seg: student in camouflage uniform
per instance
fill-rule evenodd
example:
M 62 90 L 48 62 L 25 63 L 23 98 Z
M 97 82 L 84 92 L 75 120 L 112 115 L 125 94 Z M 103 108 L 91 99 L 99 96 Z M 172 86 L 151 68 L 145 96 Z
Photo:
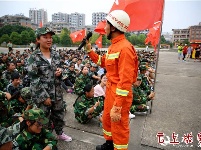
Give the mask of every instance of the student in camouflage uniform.
M 23 76 L 24 66 L 22 66 L 21 61 L 22 60 L 17 60 L 16 63 L 16 69 L 20 74 L 22 78 Z
M 7 85 L 9 84 L 7 80 L 3 78 L 2 77 L 2 72 L 0 70 L 0 91 L 6 91 Z
M 81 67 L 81 71 L 80 73 L 76 78 L 74 86 L 75 94 L 80 95 L 83 93 L 83 90 L 86 84 L 88 84 L 92 82 L 89 75 L 88 74 L 89 69 L 85 66 L 83 66 Z
M 2 78 L 6 79 L 8 82 L 11 82 L 11 77 L 12 73 L 17 72 L 15 63 L 11 61 L 10 61 L 6 64 L 7 66 L 7 70 L 5 70 L 2 74 Z
M 48 119 L 46 118 L 44 113 L 41 109 L 37 108 L 33 108 L 35 109 L 26 110 L 23 117 L 24 119 L 22 123 L 21 124 L 20 133 L 13 141 L 13 149 L 16 150 L 37 150 L 50 149 L 55 150 L 57 149 L 56 144 L 57 146 L 57 141 L 55 136 L 48 130 L 43 128 L 43 125 L 48 123 Z
M 38 44 L 35 51 L 31 54 L 28 60 L 28 75 L 30 78 L 31 83 L 30 84 L 31 91 L 32 95 L 32 99 L 37 106 L 37 107 L 42 109 L 45 113 L 46 117 L 49 116 L 54 125 L 56 133 L 57 134 L 59 139 L 66 141 L 70 141 L 73 139 L 72 138 L 68 136 L 63 132 L 64 118 L 64 105 L 62 89 L 61 85 L 62 79 L 62 70 L 63 69 L 59 68 L 60 62 L 60 58 L 57 52 L 52 50 L 51 48 L 52 42 L 53 41 L 52 37 L 55 33 L 48 28 L 43 27 L 36 30 L 36 40 Z M 50 124 L 49 127 L 51 126 Z
M 4 117 L 0 117 L 0 122 L 1 126 L 6 127 L 10 126 L 11 124 L 12 126 L 13 120 L 12 115 L 14 114 L 13 110 L 10 108 L 10 104 L 9 101 L 11 97 L 11 95 L 10 94 L 6 92 L 0 91 L 0 112 L 1 116 L 2 116 Z
M 140 88 L 140 86 L 142 82 L 142 79 L 139 75 L 137 79 L 137 80 L 133 85 L 133 102 L 131 107 L 130 110 L 131 113 L 138 112 L 145 112 L 150 108 L 148 107 L 147 107 L 146 103 L 154 97 L 154 95 L 150 95 L 146 96 L 148 95 Z
M 145 65 L 140 65 L 139 68 L 140 71 L 139 76 L 141 77 L 142 81 L 141 85 L 140 83 L 140 88 L 146 93 L 147 93 L 148 96 L 151 92 L 151 86 L 150 86 L 146 75 L 145 74 L 147 69 Z
M 12 83 L 10 83 L 7 87 L 7 92 L 11 94 L 11 99 L 10 101 L 11 109 L 13 109 L 15 113 L 22 113 L 25 107 L 25 103 L 23 100 L 22 102 L 20 98 L 19 100 L 20 96 L 20 90 L 24 87 L 20 84 L 21 82 L 20 76 L 18 72 L 14 72 L 11 77 Z
M 0 72 L 2 72 L 6 70 L 7 69 L 7 65 L 6 65 L 8 61 L 8 54 L 4 52 L 1 52 L 0 63 Z
M 62 74 L 62 79 L 67 86 L 71 86 L 71 88 L 74 88 L 74 85 L 76 77 L 75 67 L 74 63 L 71 63 L 68 69 L 65 69 Z
M 80 123 L 84 124 L 88 122 L 93 118 L 100 116 L 100 114 L 103 110 L 103 101 L 104 97 L 102 96 L 98 97 L 94 97 L 94 88 L 91 84 L 87 84 L 84 88 L 83 90 L 83 94 L 77 98 L 73 106 L 74 108 L 75 117 L 79 123 Z
M 16 123 L 18 124 L 15 124 L 12 126 L 7 127 L 9 128 L 3 127 L 0 125 L 0 150 L 12 150 L 13 145 L 12 144 L 13 137 L 15 137 L 18 133 L 19 135 L 20 127 L 20 123 Z
M 90 68 L 89 71 L 89 75 L 93 83 L 93 85 L 97 85 L 98 81 L 100 81 L 100 76 L 98 76 L 97 69 L 98 69 L 98 65 L 97 65 L 94 63 L 92 63 Z
M 22 99 L 20 100 L 25 102 L 23 103 L 26 103 L 26 107 L 25 110 L 26 110 L 37 107 L 33 101 L 31 97 L 31 92 L 30 87 L 25 87 L 20 90 L 20 95 L 19 99 Z

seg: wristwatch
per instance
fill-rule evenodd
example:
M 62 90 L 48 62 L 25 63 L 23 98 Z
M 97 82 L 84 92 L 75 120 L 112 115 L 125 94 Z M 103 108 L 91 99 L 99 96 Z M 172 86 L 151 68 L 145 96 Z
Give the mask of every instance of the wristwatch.
M 92 107 L 95 109 L 93 110 L 96 110 L 96 106 Z

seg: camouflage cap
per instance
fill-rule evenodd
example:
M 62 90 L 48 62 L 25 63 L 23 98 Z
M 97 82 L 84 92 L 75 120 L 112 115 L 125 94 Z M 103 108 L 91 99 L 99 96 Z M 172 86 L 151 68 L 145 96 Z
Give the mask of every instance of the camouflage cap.
M 139 70 L 142 71 L 143 70 L 147 70 L 147 69 L 146 65 L 140 65 Z
M 20 92 L 22 97 L 24 100 L 28 100 L 31 99 L 31 92 L 30 87 L 25 87 L 23 88 L 22 88 Z
M 46 27 L 44 27 L 36 29 L 35 34 L 37 37 L 38 37 L 45 34 L 50 33 L 53 35 L 55 35 L 55 32 Z
M 38 108 L 32 108 L 34 109 L 26 110 L 24 113 L 24 119 L 26 120 L 30 120 L 37 121 L 43 124 L 47 124 L 49 121 L 45 116 L 45 114 L 43 110 Z

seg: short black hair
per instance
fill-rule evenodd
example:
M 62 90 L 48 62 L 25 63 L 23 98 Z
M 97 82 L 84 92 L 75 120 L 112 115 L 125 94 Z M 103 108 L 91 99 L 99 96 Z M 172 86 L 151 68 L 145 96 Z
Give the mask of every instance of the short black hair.
M 19 79 L 20 78 L 20 74 L 17 72 L 15 72 L 11 74 L 11 80 L 14 81 L 15 79 Z

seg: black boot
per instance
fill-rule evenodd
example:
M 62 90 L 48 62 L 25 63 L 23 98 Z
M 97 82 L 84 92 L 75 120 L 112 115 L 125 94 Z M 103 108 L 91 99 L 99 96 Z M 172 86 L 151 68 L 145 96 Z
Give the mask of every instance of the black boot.
M 113 141 L 111 140 L 107 140 L 106 143 L 105 143 L 102 145 L 100 145 L 96 146 L 96 150 L 114 150 Z

